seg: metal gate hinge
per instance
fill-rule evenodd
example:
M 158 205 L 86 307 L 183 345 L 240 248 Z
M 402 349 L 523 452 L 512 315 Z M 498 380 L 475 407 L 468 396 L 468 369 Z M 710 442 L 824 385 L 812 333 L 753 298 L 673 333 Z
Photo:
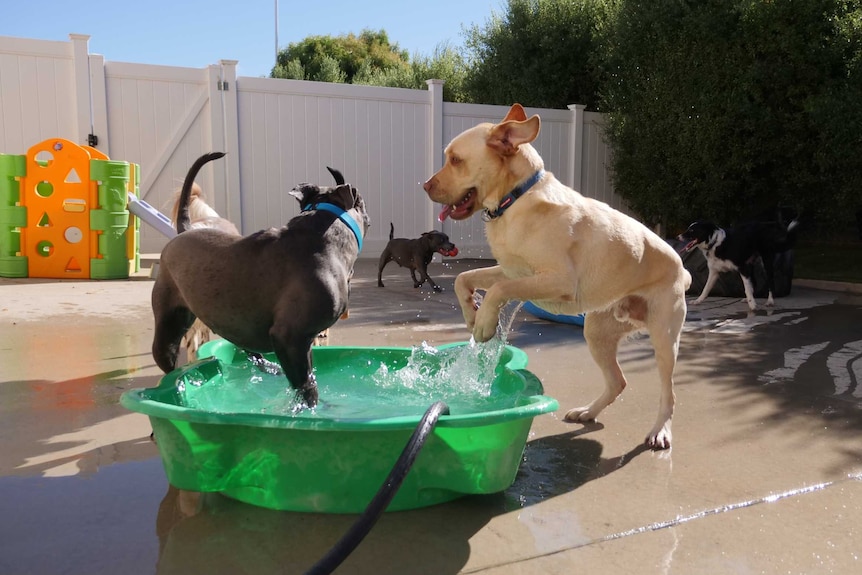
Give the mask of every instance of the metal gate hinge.
M 220 91 L 229 91 L 229 82 L 220 80 L 217 83 L 217 89 Z

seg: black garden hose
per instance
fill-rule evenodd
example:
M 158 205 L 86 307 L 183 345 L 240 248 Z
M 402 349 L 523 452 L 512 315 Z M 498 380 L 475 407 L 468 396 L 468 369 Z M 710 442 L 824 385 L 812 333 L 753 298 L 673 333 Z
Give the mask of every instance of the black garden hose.
M 440 416 L 449 413 L 449 408 L 444 402 L 438 401 L 431 405 L 423 416 L 397 461 L 379 490 L 360 516 L 347 533 L 330 549 L 328 553 L 306 572 L 306 575 L 329 575 L 352 553 L 374 526 L 397 492 L 419 453 L 433 430 Z

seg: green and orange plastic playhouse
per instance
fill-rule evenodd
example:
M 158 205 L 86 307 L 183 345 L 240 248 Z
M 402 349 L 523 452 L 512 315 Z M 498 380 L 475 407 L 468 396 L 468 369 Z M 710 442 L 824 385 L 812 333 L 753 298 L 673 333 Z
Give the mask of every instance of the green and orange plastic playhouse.
M 24 155 L 0 154 L 0 277 L 24 278 L 101 279 L 125 278 L 140 268 L 139 248 L 140 220 L 131 215 L 128 209 L 129 194 L 138 195 L 140 166 L 131 163 L 111 160 L 101 151 L 60 138 L 52 138 L 35 145 Z

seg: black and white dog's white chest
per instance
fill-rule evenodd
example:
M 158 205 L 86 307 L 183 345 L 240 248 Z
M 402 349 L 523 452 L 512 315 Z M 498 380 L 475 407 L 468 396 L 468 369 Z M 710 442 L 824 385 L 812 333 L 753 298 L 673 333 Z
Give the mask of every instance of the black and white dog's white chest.
M 720 228 L 714 231 L 706 245 L 701 244 L 701 249 L 703 252 L 709 269 L 717 273 L 729 271 L 738 271 L 738 266 L 732 259 L 728 258 L 725 252 L 727 247 L 724 244 L 726 237 L 726 231 Z

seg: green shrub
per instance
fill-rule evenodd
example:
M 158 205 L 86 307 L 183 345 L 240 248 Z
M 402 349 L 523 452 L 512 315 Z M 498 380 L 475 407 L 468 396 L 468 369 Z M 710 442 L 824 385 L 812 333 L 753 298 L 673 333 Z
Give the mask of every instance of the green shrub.
M 678 229 L 694 219 L 711 218 L 725 225 L 778 204 L 807 210 L 825 224 L 846 220 L 854 186 L 859 197 L 860 147 L 859 0 L 703 0 L 699 1 L 657 0 L 646 2 L 619 0 L 612 24 L 605 31 L 607 81 L 603 85 L 604 102 L 609 112 L 608 137 L 613 148 L 615 189 L 646 221 Z
M 494 13 L 484 26 L 473 25 L 466 32 L 466 51 L 469 70 L 465 82 L 465 88 L 469 102 L 506 105 L 516 102 L 532 107 L 564 108 L 569 104 L 585 104 L 591 110 L 597 110 L 601 72 L 600 61 L 602 54 L 596 42 L 597 31 L 603 24 L 608 2 L 604 0 L 508 0 L 503 14 Z

